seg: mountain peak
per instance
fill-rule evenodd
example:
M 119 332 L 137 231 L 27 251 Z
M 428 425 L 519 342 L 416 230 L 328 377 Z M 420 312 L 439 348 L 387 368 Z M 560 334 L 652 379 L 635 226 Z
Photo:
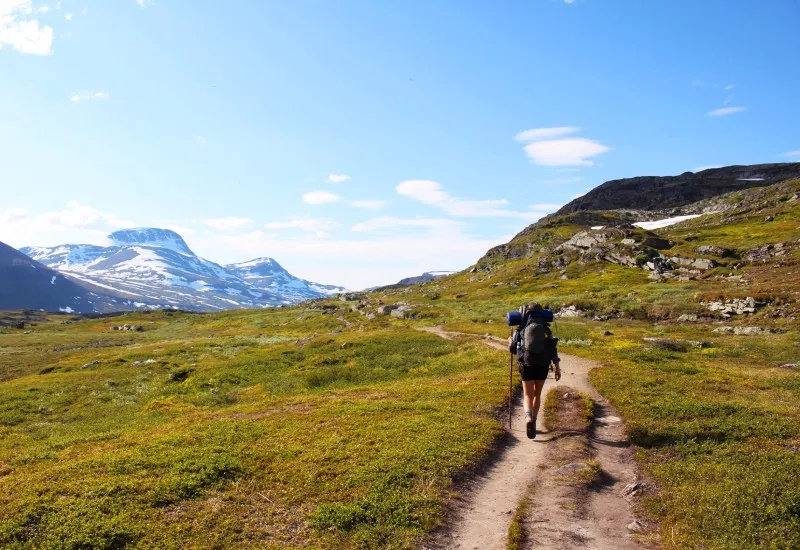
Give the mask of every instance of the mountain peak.
M 194 254 L 180 235 L 173 231 L 168 229 L 158 228 L 132 228 L 113 232 L 108 237 L 115 246 L 132 246 L 136 245 L 160 247 L 184 254 L 194 256 Z

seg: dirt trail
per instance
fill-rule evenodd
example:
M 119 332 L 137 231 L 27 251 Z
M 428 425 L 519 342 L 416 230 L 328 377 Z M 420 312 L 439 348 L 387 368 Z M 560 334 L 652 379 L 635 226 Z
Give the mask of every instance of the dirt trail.
M 533 521 L 529 526 L 536 549 L 559 549 L 627 550 L 639 547 L 627 532 L 627 525 L 635 519 L 629 505 L 621 495 L 624 486 L 635 479 L 633 457 L 625 438 L 624 426 L 611 405 L 589 384 L 588 371 L 600 365 L 596 362 L 561 353 L 562 383 L 591 395 L 597 404 L 597 416 L 593 426 L 591 446 L 603 471 L 603 485 L 591 493 L 584 519 L 560 526 L 557 521 Z M 442 532 L 424 545 L 425 549 L 499 550 L 506 548 L 508 528 L 516 507 L 540 475 L 549 434 L 543 425 L 543 413 L 539 413 L 536 440 L 528 440 L 525 433 L 524 413 L 520 397 L 514 405 L 512 428 L 507 444 L 493 463 L 467 485 L 455 505 L 454 521 Z M 444 331 L 440 326 L 422 329 L 447 339 L 471 335 Z M 508 350 L 505 339 L 486 335 L 486 344 L 498 349 Z M 535 493 L 536 508 L 546 508 L 558 516 L 559 502 L 539 502 Z M 543 397 L 557 385 L 551 373 L 544 388 Z

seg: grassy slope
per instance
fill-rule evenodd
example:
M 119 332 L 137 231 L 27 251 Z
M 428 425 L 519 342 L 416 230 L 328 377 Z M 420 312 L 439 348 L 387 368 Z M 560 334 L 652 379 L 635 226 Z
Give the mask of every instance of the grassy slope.
M 493 270 L 463 273 L 416 287 L 375 293 L 372 300 L 409 302 L 418 314 L 414 321 L 380 317 L 372 321 L 344 309 L 327 315 L 308 306 L 207 315 L 158 314 L 126 316 L 123 322 L 145 324 L 144 333 L 118 333 L 108 330 L 119 318 L 60 325 L 61 316 L 25 335 L 13 329 L 0 338 L 0 546 L 52 548 L 185 547 L 410 547 L 441 519 L 453 478 L 484 456 L 501 431 L 492 414 L 505 395 L 506 356 L 470 340 L 450 342 L 412 330 L 417 326 L 439 324 L 465 332 L 505 336 L 504 313 L 533 298 L 556 305 L 573 304 L 600 314 L 623 312 L 626 318 L 599 322 L 579 320 L 557 324 L 564 351 L 600 359 L 609 367 L 593 372 L 593 381 L 626 418 L 643 464 L 663 490 L 649 499 L 649 509 L 661 522 L 665 543 L 676 547 L 733 548 L 789 547 L 800 545 L 800 424 L 798 371 L 776 367 L 797 357 L 797 322 L 772 316 L 783 303 L 796 312 L 800 258 L 796 251 L 785 257 L 738 270 L 729 261 L 695 281 L 652 283 L 643 271 L 600 262 L 568 265 L 566 281 L 557 273 L 536 275 L 536 256 L 504 262 L 494 257 Z M 764 208 L 703 217 L 660 232 L 676 242 L 674 251 L 688 255 L 703 243 L 743 250 L 796 237 L 800 221 L 798 202 L 774 201 Z M 786 333 L 747 337 L 712 333 L 714 325 L 674 323 L 680 313 L 702 313 L 701 298 L 755 295 L 775 301 L 750 319 L 726 323 L 773 326 Z M 681 353 L 651 349 L 643 336 L 703 339 L 712 345 Z M 553 244 L 582 228 L 571 223 L 547 230 Z M 743 273 L 746 284 L 733 285 L 719 276 Z M 133 366 L 134 361 L 155 359 L 155 363 Z

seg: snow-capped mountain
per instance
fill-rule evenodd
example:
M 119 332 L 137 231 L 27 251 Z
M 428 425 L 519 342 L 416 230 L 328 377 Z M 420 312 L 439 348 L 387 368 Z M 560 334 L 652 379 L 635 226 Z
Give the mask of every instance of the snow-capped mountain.
M 53 247 L 25 247 L 22 252 L 45 265 L 95 288 L 100 292 L 112 292 L 124 298 L 126 308 L 167 307 L 194 310 L 214 310 L 276 306 L 328 295 L 335 292 L 322 285 L 316 285 L 293 277 L 271 259 L 278 270 L 272 278 L 262 269 L 263 259 L 238 264 L 246 271 L 252 268 L 254 278 L 246 278 L 234 268 L 227 268 L 197 256 L 188 246 L 180 235 L 168 229 L 150 228 L 138 228 L 117 231 L 108 236 L 113 245 L 106 247 L 70 244 Z
M 332 285 L 324 285 L 297 278 L 284 269 L 277 261 L 268 257 L 263 257 L 246 262 L 235 264 L 229 264 L 225 266 L 230 272 L 234 273 L 242 279 L 261 289 L 269 290 L 287 298 L 299 301 L 346 292 L 345 288 Z

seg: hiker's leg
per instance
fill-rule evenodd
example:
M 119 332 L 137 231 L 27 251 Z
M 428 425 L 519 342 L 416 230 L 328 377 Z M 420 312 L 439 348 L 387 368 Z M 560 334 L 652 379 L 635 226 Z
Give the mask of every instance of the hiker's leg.
M 524 409 L 526 413 L 532 411 L 533 407 L 533 397 L 535 393 L 535 388 L 534 381 L 523 381 L 524 399 L 523 398 L 524 405 Z
M 536 381 L 527 382 L 532 385 L 532 401 L 531 410 L 534 417 L 538 416 L 538 413 L 540 408 L 542 391 L 546 380 L 534 380 Z

